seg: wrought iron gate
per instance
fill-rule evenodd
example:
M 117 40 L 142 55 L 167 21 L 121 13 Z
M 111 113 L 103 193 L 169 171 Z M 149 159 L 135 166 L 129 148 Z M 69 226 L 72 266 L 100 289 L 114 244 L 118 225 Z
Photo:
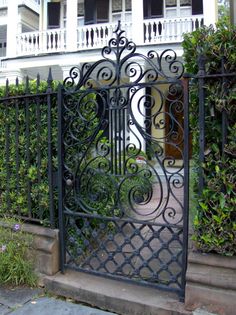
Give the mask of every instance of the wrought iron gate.
M 59 176 L 59 211 L 62 253 L 61 257 L 62 269 L 69 267 L 83 271 L 159 287 L 178 292 L 180 296 L 184 295 L 185 274 L 187 249 L 188 195 L 188 155 L 189 151 L 188 118 L 188 83 L 182 76 L 184 71 L 183 66 L 177 59 L 174 51 L 170 49 L 158 55 L 154 50 L 145 55 L 137 53 L 135 44 L 124 37 L 124 33 L 118 25 L 114 36 L 102 50 L 102 59 L 93 64 L 83 64 L 81 68 L 73 67 L 59 92 Z

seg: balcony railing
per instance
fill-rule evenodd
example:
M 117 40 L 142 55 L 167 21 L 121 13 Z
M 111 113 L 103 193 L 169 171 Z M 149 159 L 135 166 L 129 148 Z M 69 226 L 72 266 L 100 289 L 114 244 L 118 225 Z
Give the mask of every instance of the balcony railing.
M 109 41 L 114 35 L 114 30 L 115 30 L 117 26 L 118 25 L 114 23 L 112 24 L 103 24 L 91 25 L 80 27 L 77 30 L 77 46 L 78 50 L 82 49 L 86 49 L 101 48 L 106 45 L 107 45 Z M 131 40 L 132 38 L 132 25 L 131 21 L 126 23 L 122 23 L 122 28 L 126 33 L 126 37 Z
M 17 56 L 23 55 L 38 54 L 44 53 L 48 53 L 60 51 L 66 51 L 65 38 L 65 29 L 55 29 L 40 32 L 39 31 L 31 32 L 27 32 L 19 34 L 16 39 L 17 45 Z
M 181 42 L 183 33 L 192 31 L 199 27 L 203 24 L 203 16 L 193 16 L 195 17 L 172 19 L 161 19 L 143 20 L 143 45 L 163 43 L 176 43 Z M 17 56 L 36 54 L 58 52 L 62 51 L 66 52 L 69 48 L 66 42 L 66 29 L 51 29 L 53 30 L 28 32 L 17 35 Z M 81 26 L 77 28 L 77 48 L 79 51 L 100 48 L 108 44 L 109 39 L 113 37 L 113 32 L 116 27 L 116 24 L 97 24 L 95 25 Z M 122 23 L 122 27 L 125 31 L 128 39 L 132 40 L 132 35 L 134 31 L 131 21 L 126 23 Z
M 203 16 L 197 16 L 185 18 L 168 19 L 148 20 L 144 20 L 144 42 L 145 44 L 149 43 L 152 44 L 154 43 L 181 42 L 182 40 L 183 33 L 191 32 L 203 25 Z

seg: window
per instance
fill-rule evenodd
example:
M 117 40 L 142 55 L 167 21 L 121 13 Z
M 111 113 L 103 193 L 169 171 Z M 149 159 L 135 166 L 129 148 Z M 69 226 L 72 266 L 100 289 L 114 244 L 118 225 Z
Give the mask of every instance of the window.
M 131 0 L 125 0 L 125 11 L 131 11 L 132 7 L 131 2 Z
M 194 15 L 203 14 L 203 1 L 201 0 L 192 0 L 192 14 Z
M 118 12 L 122 11 L 122 0 L 113 0 L 112 3 L 112 12 Z
M 166 0 L 165 4 L 166 2 L 166 7 L 176 7 L 177 5 L 177 0 Z
M 88 0 L 84 2 L 85 18 L 85 24 L 92 24 L 101 23 L 105 23 L 109 21 L 109 0 Z
M 46 5 L 48 5 L 48 27 L 49 29 L 58 28 L 60 27 L 60 2 L 50 2 Z
M 191 0 L 180 0 L 180 6 L 191 6 Z
M 109 3 L 111 3 L 111 21 L 116 23 L 118 20 L 123 21 L 130 21 L 131 19 L 131 0 L 113 0 Z
M 148 19 L 152 18 L 163 17 L 163 0 L 143 0 L 144 15 L 144 19 Z
M 77 12 L 78 17 L 84 16 L 84 3 L 78 3 L 78 7 Z
M 105 23 L 109 21 L 109 0 L 98 0 L 96 1 L 97 7 L 97 23 Z

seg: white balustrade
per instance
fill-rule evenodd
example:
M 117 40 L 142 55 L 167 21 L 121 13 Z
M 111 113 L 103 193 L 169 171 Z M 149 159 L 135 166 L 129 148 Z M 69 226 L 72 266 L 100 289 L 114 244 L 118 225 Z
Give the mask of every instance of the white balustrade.
M 193 16 L 184 18 L 168 19 L 156 19 L 144 20 L 144 43 L 147 44 L 147 43 L 152 44 L 156 43 L 175 42 L 181 42 L 182 40 L 183 33 L 190 32 L 195 30 L 203 24 L 203 16 Z
M 144 20 L 143 22 L 144 32 L 139 36 L 143 36 L 143 44 L 170 43 L 181 43 L 183 33 L 189 32 L 193 31 L 202 25 L 203 21 L 203 15 L 199 16 L 195 16 L 183 18 L 169 19 L 156 19 Z M 24 55 L 46 53 L 61 51 L 67 52 L 66 39 L 66 29 L 52 29 L 47 31 L 37 32 L 28 32 L 17 35 L 17 55 Z M 84 50 L 101 48 L 107 45 L 109 41 L 114 35 L 114 31 L 117 26 L 117 23 L 107 24 L 101 24 L 81 26 L 77 27 L 77 50 Z M 125 36 L 130 40 L 132 40 L 132 34 L 136 31 L 132 29 L 132 22 L 123 22 L 121 25 L 121 29 L 125 30 Z
M 100 24 L 84 26 L 81 26 L 77 28 L 77 47 L 79 50 L 86 49 L 101 48 L 104 46 L 108 45 L 109 40 L 113 37 L 114 37 L 114 33 L 113 33 L 117 26 L 116 22 L 111 24 Z M 129 39 L 131 39 L 132 29 L 132 23 L 130 22 L 124 22 L 121 27 L 125 32 L 125 36 Z
M 27 32 L 17 35 L 17 55 L 24 55 L 35 54 L 55 52 L 60 51 L 64 51 L 65 49 L 65 30 L 63 29 L 51 29 L 53 30 L 49 30 L 41 32 Z
M 94 25 L 82 26 L 77 28 L 77 48 L 81 50 L 82 49 L 87 49 L 98 48 L 103 47 L 103 46 L 108 44 L 109 39 L 112 38 L 114 29 L 115 29 L 115 24 L 96 24 L 98 25 Z

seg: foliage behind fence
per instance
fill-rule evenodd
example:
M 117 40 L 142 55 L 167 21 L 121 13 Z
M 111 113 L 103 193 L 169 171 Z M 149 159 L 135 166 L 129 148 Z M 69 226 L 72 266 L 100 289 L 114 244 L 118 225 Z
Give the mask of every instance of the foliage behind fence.
M 19 84 L 17 79 L 15 85 L 9 85 L 7 81 L 5 86 L 0 89 L 0 195 L 0 214 L 19 217 L 33 222 L 34 221 L 55 226 L 55 213 L 57 206 L 55 187 L 57 156 L 57 94 L 55 91 L 55 85 L 49 72 L 49 77 L 48 82 L 40 82 L 39 76 L 36 81 L 31 81 L 27 78 L 25 84 Z
M 185 36 L 183 45 L 187 71 L 196 75 L 192 85 L 190 102 L 191 124 L 193 135 L 193 144 L 195 164 L 198 174 L 195 190 L 198 207 L 194 223 L 195 227 L 195 238 L 200 249 L 206 252 L 215 252 L 227 255 L 236 255 L 236 249 L 236 56 L 235 52 L 236 38 L 236 28 L 224 23 L 219 23 L 217 29 L 210 27 L 205 27 Z

